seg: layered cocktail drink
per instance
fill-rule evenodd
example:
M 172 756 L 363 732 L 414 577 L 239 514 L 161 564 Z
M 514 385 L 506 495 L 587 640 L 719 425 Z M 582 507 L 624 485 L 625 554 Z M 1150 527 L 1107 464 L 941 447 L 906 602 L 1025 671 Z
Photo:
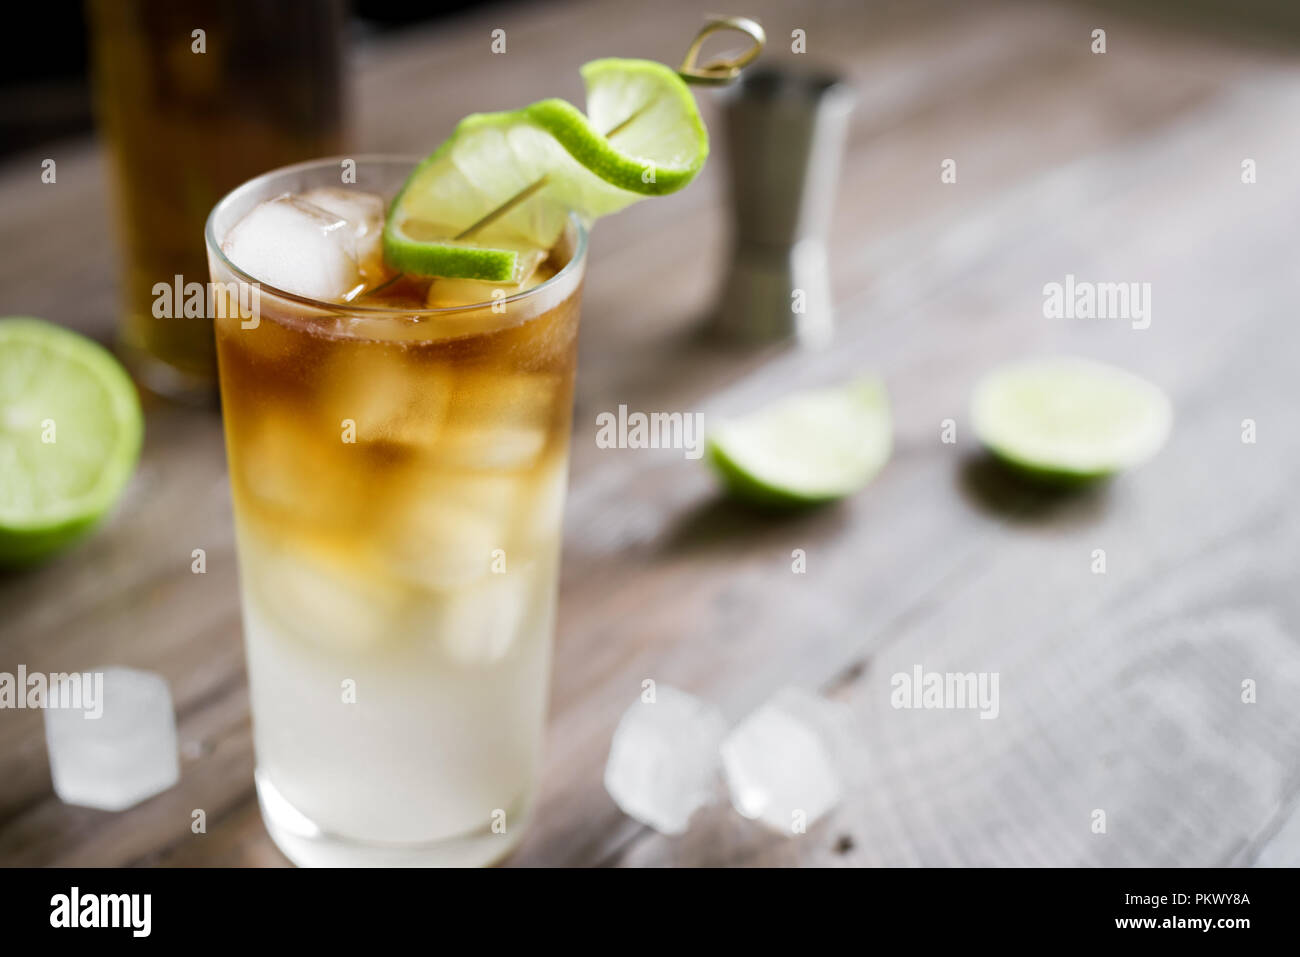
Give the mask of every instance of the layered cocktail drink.
M 517 111 L 471 115 L 425 160 L 342 158 L 283 168 L 246 183 L 216 205 L 206 227 L 219 372 L 235 518 L 261 807 L 270 834 L 293 861 L 317 864 L 483 864 L 503 856 L 518 839 L 530 810 L 538 766 L 549 675 L 587 223 L 637 200 L 683 187 L 701 167 L 708 143 L 691 95 L 675 71 L 647 60 L 602 60 L 586 65 L 588 114 L 561 100 L 545 100 Z
M 209 229 L 211 273 L 229 307 L 217 309 L 216 330 L 232 494 L 235 508 L 260 798 L 271 833 L 290 857 L 302 863 L 483 863 L 506 853 L 522 829 L 533 792 L 547 692 L 586 234 L 576 220 L 522 285 L 489 288 L 479 281 L 400 276 L 384 266 L 376 243 L 386 201 L 410 172 L 410 160 L 361 160 L 354 185 L 340 185 L 340 163 L 332 160 L 271 173 L 236 190 L 215 210 Z M 335 301 L 281 291 L 238 261 L 257 262 L 265 242 L 309 248 L 322 274 L 289 278 L 306 283 L 335 280 Z M 255 306 L 245 291 L 242 311 L 235 300 L 239 283 L 259 283 Z

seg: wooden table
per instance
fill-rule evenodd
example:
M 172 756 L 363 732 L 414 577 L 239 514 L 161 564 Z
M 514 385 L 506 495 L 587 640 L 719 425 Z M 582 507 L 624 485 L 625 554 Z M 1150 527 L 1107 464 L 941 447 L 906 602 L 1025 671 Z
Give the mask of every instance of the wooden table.
M 833 234 L 838 337 L 830 351 L 739 353 L 703 343 L 695 333 L 713 301 L 726 255 L 722 150 L 691 189 L 600 223 L 589 264 L 550 725 L 539 815 L 514 864 L 1096 865 L 1293 864 L 1300 862 L 1300 536 L 1295 236 L 1300 210 L 1300 71 L 1294 58 L 1087 7 L 1013 3 L 785 4 L 759 0 L 742 5 L 768 27 L 772 60 L 791 61 L 790 30 L 807 30 L 809 59 L 842 69 L 859 91 Z M 180 785 L 120 815 L 65 806 L 52 795 L 39 714 L 0 712 L 0 864 L 284 864 L 258 821 L 225 462 L 217 417 L 153 402 L 143 462 L 118 515 L 89 543 L 41 569 L 0 579 L 0 670 L 64 671 L 118 663 L 162 672 L 175 695 L 183 753 Z M 665 838 L 621 815 L 600 784 L 610 733 L 646 677 L 710 698 L 734 722 L 785 684 L 817 689 L 848 707 L 861 753 L 842 806 L 800 838 L 773 836 L 722 805 L 698 815 L 686 836 Z M 355 56 L 353 141 L 364 151 L 427 151 L 465 110 L 504 108 L 547 93 L 580 98 L 576 65 L 602 54 L 676 59 L 701 16 L 689 3 L 666 1 L 502 8 L 364 47 Z M 776 393 L 871 370 L 888 381 L 897 428 L 894 458 L 870 489 L 837 507 L 777 521 L 726 504 L 705 469 L 676 452 L 597 449 L 595 414 L 618 407 L 721 415 L 749 409 Z M 974 379 L 1006 358 L 1056 350 L 1113 360 L 1163 385 L 1176 402 L 1176 429 L 1159 459 L 1106 487 L 1062 497 L 1017 487 L 977 454 L 965 411 Z M 98 148 L 75 141 L 0 168 L 0 312 L 38 314 L 109 339 L 116 277 Z M 1043 318 L 1041 287 L 1065 277 L 1153 284 L 1152 325 Z M 891 709 L 890 675 L 924 669 L 1000 673 L 1001 715 Z M 40 157 L 58 157 L 58 186 L 40 185 Z M 507 28 L 508 54 L 489 55 L 489 31 Z M 1109 53 L 1090 53 L 1092 28 L 1107 29 Z M 207 549 L 207 574 L 191 574 L 191 550 Z M 207 834 L 190 833 L 192 809 L 207 811 Z M 939 182 L 943 159 L 957 160 L 957 183 Z M 1258 183 L 1242 184 L 1242 159 L 1256 160 Z M 807 551 L 807 574 L 791 573 L 793 549 Z M 1242 680 L 1257 681 L 1257 703 L 1242 703 Z M 940 441 L 945 418 L 957 422 L 957 444 Z M 1106 810 L 1107 833 L 1092 833 L 1092 810 Z M 1096 548 L 1108 555 L 1105 575 L 1090 571 Z M 1257 422 L 1258 442 L 1241 442 L 1246 418 Z

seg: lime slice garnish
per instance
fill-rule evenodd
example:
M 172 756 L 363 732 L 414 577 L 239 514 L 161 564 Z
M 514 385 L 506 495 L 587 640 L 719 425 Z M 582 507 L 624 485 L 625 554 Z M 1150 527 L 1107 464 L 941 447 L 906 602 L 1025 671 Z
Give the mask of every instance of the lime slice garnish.
M 119 363 L 103 347 L 75 333 L 37 318 L 0 317 L 0 499 L 0 565 L 29 564 L 54 552 L 89 530 L 114 504 L 134 470 L 142 441 L 143 419 L 135 387 Z
M 384 236 L 385 255 L 395 267 L 402 261 L 440 271 L 423 273 L 454 278 L 483 278 L 483 274 L 504 275 L 504 260 L 485 267 L 483 248 L 549 250 L 560 236 L 571 211 L 589 222 L 645 197 L 675 192 L 693 179 L 708 154 L 707 136 L 691 92 L 676 73 L 662 64 L 645 60 L 603 59 L 586 64 L 581 71 L 587 88 L 588 115 L 561 99 L 544 100 L 518 110 L 469 115 L 460 122 L 450 138 L 416 168 L 389 209 Z M 416 239 L 437 239 L 442 249 L 423 264 L 409 246 Z
M 972 407 L 973 430 L 982 444 L 1007 465 L 1034 477 L 1062 481 L 1079 481 L 1104 477 L 1142 462 L 1156 453 L 1166 440 L 1173 419 L 1168 397 L 1156 386 L 1122 369 L 1082 358 L 1052 357 L 1017 361 L 994 370 L 976 385 Z
M 887 395 L 881 382 L 873 379 L 862 379 L 837 388 L 812 391 L 789 396 L 741 419 L 726 422 L 714 429 L 709 441 L 709 458 L 732 493 L 758 504 L 792 506 L 817 504 L 841 498 L 864 487 L 888 460 L 892 444 L 892 427 Z
M 390 266 L 402 272 L 416 275 L 453 277 L 491 282 L 517 283 L 522 259 L 517 250 L 489 248 L 466 242 L 447 242 L 416 239 L 406 231 L 406 227 L 419 227 L 419 221 L 406 220 L 385 233 L 384 257 Z

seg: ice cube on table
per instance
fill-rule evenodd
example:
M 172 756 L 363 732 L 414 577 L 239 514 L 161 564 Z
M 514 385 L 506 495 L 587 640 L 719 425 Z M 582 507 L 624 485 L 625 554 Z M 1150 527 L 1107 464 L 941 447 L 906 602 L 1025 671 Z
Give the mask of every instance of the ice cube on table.
M 739 813 L 787 836 L 797 833 L 796 822 L 809 827 L 839 802 L 843 789 L 840 765 L 846 753 L 847 718 L 836 704 L 800 689 L 787 687 L 746 717 L 721 743 L 722 760 L 732 804 Z
M 719 747 L 727 728 L 718 709 L 676 688 L 658 685 L 653 703 L 638 701 L 624 713 L 614 733 L 604 775 L 605 788 L 624 813 L 662 833 L 671 835 L 685 832 L 693 812 L 717 800 Z
M 102 701 L 90 710 L 48 706 L 44 715 L 47 746 L 54 790 L 64 803 L 112 811 L 124 810 L 175 785 L 179 778 L 177 736 L 171 696 L 166 681 L 158 674 L 127 668 L 110 668 L 102 671 Z M 50 689 L 52 699 L 61 692 L 57 690 L 78 678 L 66 677 Z M 92 714 L 102 706 L 98 719 Z
M 220 245 L 227 258 L 254 279 L 298 295 L 323 300 L 340 300 L 364 283 L 357 257 L 357 241 L 347 220 L 299 197 L 283 196 L 259 204 L 233 227 Z
M 322 187 L 309 190 L 300 195 L 302 199 L 346 221 L 356 243 L 355 251 L 357 260 L 363 264 L 377 259 L 382 256 L 381 242 L 385 215 L 383 198 L 377 194 L 337 187 Z

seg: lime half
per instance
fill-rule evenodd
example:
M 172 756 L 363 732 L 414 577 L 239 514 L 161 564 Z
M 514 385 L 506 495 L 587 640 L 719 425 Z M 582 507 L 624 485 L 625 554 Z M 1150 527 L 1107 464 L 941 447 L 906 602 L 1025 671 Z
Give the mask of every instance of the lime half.
M 73 332 L 36 318 L 0 317 L 0 489 L 0 565 L 20 565 L 36 561 L 65 546 L 91 528 L 116 501 L 134 470 L 141 444 L 144 423 L 135 387 L 119 363 L 101 346 Z
M 714 429 L 709 440 L 709 459 L 734 495 L 757 504 L 776 506 L 812 505 L 839 499 L 864 487 L 888 460 L 892 444 L 892 426 L 887 396 L 883 385 L 875 379 L 863 379 L 835 388 L 800 393 L 785 398 L 743 418 L 726 422 Z
M 1082 358 L 1051 357 L 1022 360 L 997 368 L 976 385 L 972 406 L 973 428 L 980 442 L 1007 465 L 1032 477 L 1065 482 L 1099 479 L 1138 464 L 1154 455 L 1165 442 L 1172 423 L 1170 399 L 1157 387 L 1125 370 Z
M 510 282 L 514 249 L 550 250 L 561 234 L 571 211 L 589 222 L 646 197 L 674 192 L 692 181 L 708 154 L 708 139 L 691 92 L 679 76 L 665 65 L 646 60 L 604 59 L 587 63 L 581 70 L 587 88 L 588 114 L 561 99 L 547 99 L 515 111 L 467 115 L 446 142 L 416 168 L 392 204 L 385 224 L 384 251 L 391 266 L 426 275 Z

